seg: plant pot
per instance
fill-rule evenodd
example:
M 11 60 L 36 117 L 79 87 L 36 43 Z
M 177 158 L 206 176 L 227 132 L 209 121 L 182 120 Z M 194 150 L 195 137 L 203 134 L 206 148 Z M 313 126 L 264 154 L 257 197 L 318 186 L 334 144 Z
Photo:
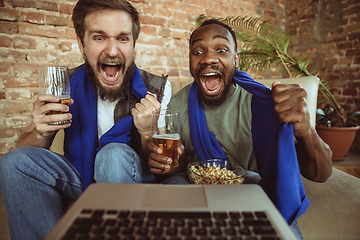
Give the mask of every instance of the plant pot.
M 332 127 L 318 126 L 317 124 L 316 129 L 318 134 L 326 144 L 328 144 L 331 149 L 333 153 L 332 159 L 335 160 L 345 160 L 348 152 L 354 140 L 356 132 L 359 128 L 359 126 L 355 127 Z

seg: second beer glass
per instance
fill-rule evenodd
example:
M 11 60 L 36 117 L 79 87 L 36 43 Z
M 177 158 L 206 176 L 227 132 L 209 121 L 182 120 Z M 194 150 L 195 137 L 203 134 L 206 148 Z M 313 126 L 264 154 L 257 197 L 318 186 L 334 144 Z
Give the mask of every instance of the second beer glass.
M 163 150 L 162 155 L 169 157 L 173 160 L 171 166 L 178 167 L 178 161 L 176 160 L 177 154 L 177 150 L 178 144 L 180 140 L 180 133 L 181 129 L 180 122 L 180 114 L 178 111 L 168 110 L 157 110 L 152 113 L 152 137 L 155 144 Z

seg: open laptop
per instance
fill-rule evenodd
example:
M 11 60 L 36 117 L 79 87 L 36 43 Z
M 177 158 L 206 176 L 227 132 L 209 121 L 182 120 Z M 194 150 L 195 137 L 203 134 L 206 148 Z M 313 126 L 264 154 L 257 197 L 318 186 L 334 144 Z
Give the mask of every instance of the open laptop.
M 86 239 L 109 239 L 150 240 L 154 239 L 191 240 L 229 239 L 233 240 L 248 239 L 284 239 L 289 240 L 297 238 L 279 212 L 261 188 L 254 184 L 230 185 L 172 185 L 150 184 L 124 184 L 96 183 L 91 185 L 87 189 L 66 213 L 45 239 L 49 240 Z

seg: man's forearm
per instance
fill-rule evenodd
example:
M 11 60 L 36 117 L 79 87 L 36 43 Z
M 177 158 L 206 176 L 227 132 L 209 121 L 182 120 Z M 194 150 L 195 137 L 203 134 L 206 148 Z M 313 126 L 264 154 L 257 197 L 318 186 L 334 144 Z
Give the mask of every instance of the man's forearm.
M 37 131 L 31 124 L 19 138 L 16 143 L 16 147 L 29 146 L 34 146 L 49 149 L 54 138 L 56 134 L 56 133 L 50 136 L 44 137 L 46 136 L 41 136 Z
M 322 182 L 326 181 L 331 174 L 332 170 L 332 152 L 328 145 L 324 143 L 320 137 L 317 134 L 315 129 L 311 128 L 308 136 L 304 137 L 296 136 L 296 148 L 301 174 L 306 178 L 310 180 L 318 182 Z

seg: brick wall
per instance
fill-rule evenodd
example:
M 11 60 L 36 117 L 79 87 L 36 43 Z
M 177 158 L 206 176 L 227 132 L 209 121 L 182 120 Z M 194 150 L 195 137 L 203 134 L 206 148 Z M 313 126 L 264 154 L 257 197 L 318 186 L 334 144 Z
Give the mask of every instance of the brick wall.
M 32 105 L 38 93 L 37 66 L 50 64 L 64 65 L 72 67 L 82 64 L 82 57 L 78 49 L 76 38 L 71 19 L 72 9 L 78 0 L 0 0 L 0 139 L 0 156 L 4 154 L 15 147 L 15 141 L 31 120 Z M 169 75 L 169 80 L 175 82 L 182 82 L 192 80 L 188 70 L 188 44 L 189 32 L 194 26 L 194 21 L 198 15 L 204 13 L 210 16 L 221 17 L 230 15 L 239 16 L 263 16 L 263 19 L 272 19 L 278 24 L 284 27 L 285 15 L 285 0 L 185 0 L 181 1 L 167 0 L 134 0 L 131 1 L 141 14 L 141 32 L 136 47 L 136 62 L 138 66 L 153 73 Z
M 299 54 L 307 53 L 310 57 L 314 59 L 309 66 L 309 70 L 319 72 L 319 78 L 329 82 L 331 91 L 339 103 L 347 112 L 351 112 L 355 110 L 360 111 L 360 13 L 360 0 L 321 0 L 317 1 L 309 0 L 302 1 L 294 0 L 286 0 L 286 30 L 292 37 L 292 41 L 289 47 L 290 51 L 290 55 L 295 56 Z M 360 154 L 360 131 L 358 131 L 352 149 Z M 325 101 L 320 93 L 318 101 L 319 104 Z

